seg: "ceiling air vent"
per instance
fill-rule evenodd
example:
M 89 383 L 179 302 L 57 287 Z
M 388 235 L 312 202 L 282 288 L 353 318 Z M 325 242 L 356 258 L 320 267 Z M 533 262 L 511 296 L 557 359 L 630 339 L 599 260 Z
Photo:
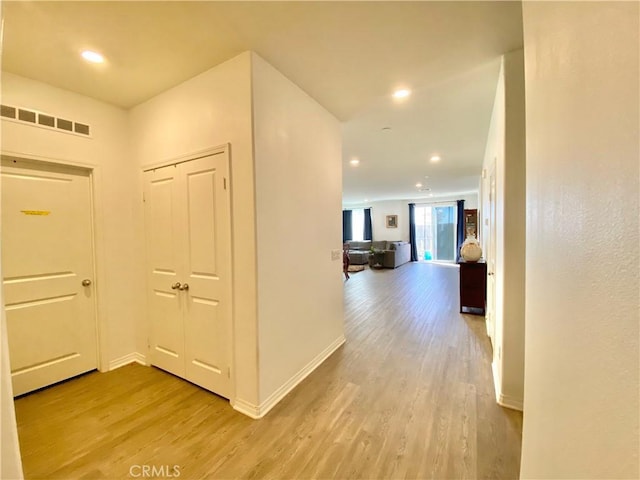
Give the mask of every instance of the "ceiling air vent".
M 75 134 L 86 137 L 90 137 L 90 125 L 74 121 L 35 111 L 7 105 L 0 105 L 0 117 L 23 123 L 29 124 L 50 129 L 61 132 Z

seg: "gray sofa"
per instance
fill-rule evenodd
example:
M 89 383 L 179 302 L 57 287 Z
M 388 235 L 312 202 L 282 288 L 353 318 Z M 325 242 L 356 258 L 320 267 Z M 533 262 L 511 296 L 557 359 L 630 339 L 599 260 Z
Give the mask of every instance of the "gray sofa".
M 409 242 L 395 241 L 348 241 L 349 251 L 350 263 L 354 265 L 363 265 L 369 262 L 371 250 L 380 251 L 384 253 L 382 265 L 386 268 L 396 268 L 410 261 L 411 251 L 411 246 Z

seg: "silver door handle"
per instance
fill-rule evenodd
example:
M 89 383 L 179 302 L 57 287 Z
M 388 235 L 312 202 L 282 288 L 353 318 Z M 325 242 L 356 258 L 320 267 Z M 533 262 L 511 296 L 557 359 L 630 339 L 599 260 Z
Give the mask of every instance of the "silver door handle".
M 81 285 L 87 287 L 85 286 L 90 286 L 92 283 L 90 279 L 86 279 L 82 280 Z
M 189 285 L 186 283 L 183 284 L 183 285 L 179 287 L 179 290 L 184 291 L 184 290 L 188 290 L 189 289 Z
M 180 282 L 177 282 L 172 285 L 171 284 L 171 289 L 177 290 L 175 289 L 182 289 L 180 288 L 181 286 Z

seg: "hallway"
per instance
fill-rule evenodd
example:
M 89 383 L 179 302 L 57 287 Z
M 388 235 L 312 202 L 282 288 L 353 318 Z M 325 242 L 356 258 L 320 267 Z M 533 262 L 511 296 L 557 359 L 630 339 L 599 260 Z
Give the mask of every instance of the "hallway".
M 140 471 L 139 466 L 150 465 L 169 473 L 177 466 L 181 478 L 338 478 L 342 479 L 363 478 L 476 478 L 507 479 L 518 478 L 522 422 L 522 414 L 497 406 L 492 382 L 490 346 L 482 318 L 458 314 L 458 271 L 456 267 L 411 263 L 394 270 L 368 270 L 353 274 L 345 286 L 346 343 L 261 420 L 254 421 L 232 410 L 227 401 L 156 369 L 130 365 L 106 374 L 92 373 L 16 400 L 16 411 L 26 478 L 127 478 Z

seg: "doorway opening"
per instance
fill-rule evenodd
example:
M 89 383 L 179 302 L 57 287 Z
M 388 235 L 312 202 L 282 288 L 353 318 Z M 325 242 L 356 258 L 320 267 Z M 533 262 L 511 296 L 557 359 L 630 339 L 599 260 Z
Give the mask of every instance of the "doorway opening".
M 440 204 L 424 204 L 416 205 L 415 210 L 416 242 L 418 261 L 425 261 L 451 263 L 455 263 L 456 257 L 457 221 L 456 222 L 457 211 L 455 203 L 444 203 Z

